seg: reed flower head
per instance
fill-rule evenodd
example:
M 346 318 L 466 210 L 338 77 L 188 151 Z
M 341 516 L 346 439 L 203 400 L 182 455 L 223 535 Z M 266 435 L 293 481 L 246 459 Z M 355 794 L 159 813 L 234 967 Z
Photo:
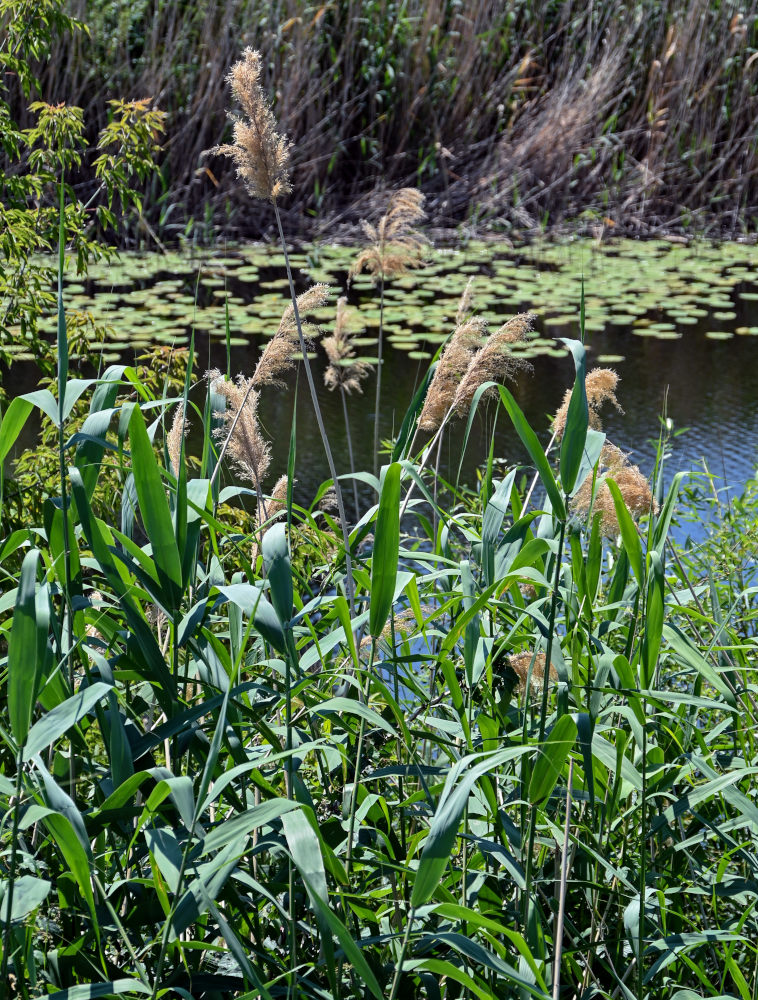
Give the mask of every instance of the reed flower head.
M 468 279 L 468 281 L 459 301 L 456 317 L 456 326 L 462 326 L 470 314 L 474 306 L 474 301 L 473 288 L 474 278 L 473 276 Z
M 268 500 L 264 502 L 266 519 L 270 519 L 286 509 L 288 486 L 289 481 L 287 475 L 282 475 L 277 481 Z
M 278 197 L 292 191 L 289 177 L 290 141 L 277 131 L 277 123 L 260 83 L 261 55 L 249 47 L 244 50 L 242 59 L 234 64 L 227 78 L 235 97 L 243 108 L 246 119 L 229 116 L 233 123 L 234 143 L 216 146 L 210 152 L 231 157 L 236 165 L 238 175 L 244 182 L 252 197 L 274 202 Z
M 458 414 L 465 415 L 469 410 L 476 391 L 487 381 L 502 382 L 508 379 L 513 380 L 520 370 L 527 370 L 531 368 L 528 362 L 515 356 L 511 350 L 512 345 L 526 339 L 532 328 L 535 317 L 532 313 L 523 313 L 512 318 L 490 336 L 483 347 L 471 358 L 468 367 L 456 393 L 453 405 Z
M 545 679 L 546 654 L 542 653 L 536 653 L 527 650 L 507 656 L 508 664 L 518 677 L 521 688 L 525 689 L 528 679 L 531 694 L 541 693 Z M 551 662 L 549 674 L 550 680 L 557 680 L 557 673 L 553 664 Z
M 375 226 L 364 220 L 361 224 L 369 245 L 359 255 L 349 272 L 349 280 L 366 270 L 377 282 L 406 273 L 410 268 L 420 266 L 423 262 L 423 256 L 428 246 L 426 238 L 414 227 L 426 217 L 423 209 L 424 195 L 414 188 L 402 188 L 391 195 L 386 212 Z
M 623 413 L 615 394 L 619 379 L 618 374 L 611 369 L 603 368 L 594 368 L 586 376 L 585 384 L 589 413 L 589 426 L 597 430 L 601 430 L 602 426 L 599 414 L 600 409 L 606 401 L 611 402 L 619 413 Z M 553 430 L 556 437 L 560 438 L 564 433 L 572 390 L 570 389 L 565 392 L 564 398 L 553 420 Z
M 175 409 L 172 424 L 166 439 L 167 448 L 170 461 L 174 475 L 178 478 L 182 443 L 188 432 L 190 424 L 186 419 L 184 403 L 180 403 Z
M 355 358 L 355 350 L 352 343 L 353 333 L 350 329 L 350 314 L 345 297 L 340 297 L 337 303 L 337 308 L 334 331 L 332 335 L 322 341 L 329 361 L 329 365 L 324 375 L 325 386 L 330 390 L 342 389 L 349 394 L 354 390 L 362 393 L 361 382 L 371 373 L 372 367 L 369 363 Z
M 263 385 L 282 385 L 281 377 L 293 367 L 299 358 L 300 346 L 294 306 L 290 302 L 285 310 L 276 333 L 266 346 L 252 377 L 252 384 L 257 388 Z M 329 285 L 316 284 L 297 297 L 297 311 L 303 326 L 304 335 L 308 331 L 312 337 L 318 333 L 317 328 L 302 321 L 307 314 L 326 304 L 330 291 Z
M 229 402 L 223 414 L 223 424 L 214 431 L 215 438 L 223 443 L 231 432 L 227 452 L 236 466 L 241 476 L 253 484 L 257 492 L 260 492 L 260 485 L 268 470 L 271 460 L 270 445 L 261 432 L 258 416 L 259 393 L 253 388 L 253 380 L 239 375 L 235 381 L 226 380 L 217 369 L 207 373 L 208 380 L 214 383 L 214 390 Z
M 256 526 L 261 527 L 266 524 L 263 534 L 267 531 L 271 521 L 275 519 L 287 509 L 288 476 L 282 475 L 277 481 L 268 499 L 259 497 L 258 514 L 256 518 Z M 255 537 L 253 541 L 251 558 L 251 562 L 254 567 L 260 552 L 259 538 Z
M 486 334 L 486 323 L 482 318 L 474 317 L 460 322 L 441 355 L 428 389 L 419 420 L 419 429 L 426 432 L 434 432 L 439 428 L 454 403 L 462 380 L 468 369 L 472 359 L 479 349 Z M 462 314 L 459 308 L 459 319 Z
M 607 481 L 611 479 L 616 483 L 629 513 L 634 517 L 657 512 L 659 507 L 653 496 L 648 482 L 637 466 L 630 463 L 626 454 L 613 444 L 607 442 L 602 449 L 598 464 L 598 474 L 595 480 L 595 489 L 593 497 L 593 476 L 588 476 L 572 499 L 572 509 L 581 516 L 588 518 L 599 513 L 601 532 L 607 537 L 616 537 L 620 531 L 616 509 Z

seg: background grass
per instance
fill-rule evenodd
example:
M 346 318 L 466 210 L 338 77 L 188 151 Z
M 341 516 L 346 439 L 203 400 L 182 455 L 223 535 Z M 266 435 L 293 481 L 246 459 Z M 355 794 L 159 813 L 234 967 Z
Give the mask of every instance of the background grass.
M 203 154 L 225 136 L 226 72 L 246 44 L 262 50 L 266 88 L 283 129 L 295 142 L 294 196 L 287 201 L 289 232 L 334 233 L 335 222 L 354 223 L 369 212 L 375 189 L 408 184 L 422 186 L 433 222 L 443 226 L 490 223 L 507 232 L 581 219 L 587 224 L 636 233 L 692 228 L 734 234 L 752 226 L 757 207 L 755 118 L 758 87 L 758 17 L 755 4 L 704 0 L 607 0 L 589 5 L 531 0 L 509 4 L 363 0 L 342 0 L 324 5 L 246 0 L 178 4 L 161 0 L 137 0 L 133 3 L 69 0 L 63 6 L 88 24 L 91 33 L 62 37 L 41 72 L 41 97 L 83 106 L 90 137 L 105 124 L 105 98 L 151 96 L 169 115 L 170 140 L 162 156 L 160 177 L 147 189 L 142 222 L 131 228 L 130 240 L 173 239 L 184 233 L 204 240 L 219 232 L 236 238 L 274 226 L 269 212 L 245 198 L 227 166 Z M 13 104 L 22 120 L 27 97 L 15 93 Z

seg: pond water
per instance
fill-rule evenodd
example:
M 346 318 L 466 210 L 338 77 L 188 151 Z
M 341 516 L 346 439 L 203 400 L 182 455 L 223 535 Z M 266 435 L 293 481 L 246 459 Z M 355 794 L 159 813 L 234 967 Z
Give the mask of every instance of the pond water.
M 677 430 L 687 428 L 674 442 L 669 471 L 707 467 L 735 490 L 754 474 L 758 460 L 758 249 L 751 245 L 620 241 L 601 245 L 587 239 L 525 247 L 472 242 L 458 249 L 437 251 L 423 268 L 388 285 L 385 300 L 385 355 L 379 435 L 388 439 L 398 429 L 408 405 L 435 352 L 453 330 L 458 299 L 472 275 L 475 309 L 494 329 L 512 314 L 529 309 L 539 314 L 533 339 L 522 351 L 533 368 L 509 386 L 537 433 L 548 440 L 550 419 L 573 380 L 573 362 L 558 337 L 577 337 L 582 277 L 585 284 L 586 326 L 590 365 L 611 365 L 621 377 L 618 394 L 624 415 L 608 409 L 603 423 L 609 437 L 648 473 L 652 467 L 662 414 L 668 414 Z M 102 347 L 105 362 L 144 349 L 149 343 L 187 345 L 189 324 L 194 318 L 200 370 L 215 365 L 225 369 L 224 302 L 228 299 L 232 339 L 232 372 L 251 373 L 264 343 L 275 331 L 288 297 L 283 261 L 275 249 L 253 246 L 214 255 L 124 256 L 120 267 L 93 268 L 86 283 L 69 283 L 66 292 L 68 308 L 88 308 L 112 329 Z M 496 457 L 503 462 L 521 462 L 526 456 L 503 411 L 489 404 L 476 421 L 462 465 L 462 480 L 473 483 L 495 420 Z M 306 503 L 328 473 L 305 382 L 298 385 L 298 496 Z M 343 295 L 355 248 L 319 247 L 292 255 L 300 291 L 313 281 L 325 281 Z M 271 484 L 286 462 L 295 383 L 285 390 L 265 390 L 261 416 L 276 451 Z M 368 359 L 375 355 L 379 299 L 367 277 L 360 275 L 349 288 L 360 351 Z M 348 399 L 357 468 L 370 468 L 374 430 L 374 381 L 368 378 L 364 394 Z M 314 364 L 329 432 L 340 471 L 349 471 L 341 400 L 323 387 L 324 353 L 317 350 Z M 461 456 L 464 421 L 458 421 L 444 437 L 441 473 L 454 478 Z M 325 332 L 332 331 L 334 304 L 314 316 Z M 372 492 L 362 486 L 365 504 Z

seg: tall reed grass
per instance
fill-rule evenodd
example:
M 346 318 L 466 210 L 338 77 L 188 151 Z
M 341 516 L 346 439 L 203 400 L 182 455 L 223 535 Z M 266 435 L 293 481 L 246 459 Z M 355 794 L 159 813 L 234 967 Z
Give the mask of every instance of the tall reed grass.
M 60 183 L 58 383 L 12 400 L 0 421 L 0 464 L 31 417 L 56 425 L 60 462 L 38 523 L 2 520 L 0 623 L 0 912 L 3 991 L 25 997 L 163 996 L 273 998 L 631 998 L 756 997 L 758 986 L 758 825 L 752 780 L 757 769 L 755 682 L 756 602 L 753 581 L 695 560 L 669 536 L 685 476 L 666 477 L 666 438 L 651 485 L 618 461 L 602 430 L 602 405 L 622 395 L 609 373 L 587 372 L 584 342 L 565 341 L 575 370 L 567 401 L 544 400 L 557 413 L 553 450 L 545 449 L 500 378 L 512 373 L 502 347 L 529 319 L 513 319 L 480 348 L 469 412 L 491 395 L 528 453 L 528 463 L 496 479 L 491 458 L 476 493 L 449 485 L 438 502 L 414 439 L 425 401 L 418 393 L 375 483 L 376 502 L 354 525 L 315 515 L 294 503 L 291 486 L 277 492 L 283 518 L 274 523 L 260 481 L 265 446 L 256 437 L 253 377 L 205 379 L 205 402 L 194 404 L 192 353 L 180 393 L 155 392 L 128 365 L 111 366 L 96 379 L 70 378 L 65 313 L 65 185 Z M 230 523 L 225 504 L 247 488 L 220 482 L 227 456 L 250 465 L 257 512 Z M 309 370 L 295 291 L 284 319 Z M 189 418 L 203 431 L 197 465 L 190 464 L 184 432 Z M 121 517 L 102 517 L 101 491 L 118 495 Z M 542 492 L 518 484 L 523 470 L 532 472 Z M 90 404 L 81 424 L 71 416 L 82 397 Z M 289 483 L 300 459 L 290 445 Z

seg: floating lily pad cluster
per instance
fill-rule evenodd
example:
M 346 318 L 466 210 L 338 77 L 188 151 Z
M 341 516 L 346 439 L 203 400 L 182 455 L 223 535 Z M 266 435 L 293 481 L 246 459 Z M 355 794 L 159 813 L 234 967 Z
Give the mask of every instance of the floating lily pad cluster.
M 461 248 L 435 250 L 422 270 L 387 284 L 383 324 L 390 344 L 414 360 L 429 360 L 453 330 L 458 300 L 469 277 L 474 276 L 475 308 L 493 324 L 525 308 L 540 316 L 530 341 L 515 348 L 527 358 L 564 355 L 555 337 L 578 335 L 579 282 L 584 278 L 588 337 L 602 332 L 605 351 L 595 359 L 603 364 L 623 361 L 628 336 L 673 340 L 692 335 L 715 339 L 758 334 L 758 249 L 746 244 L 725 244 L 618 241 L 607 245 L 577 238 L 566 242 L 537 243 L 521 249 L 473 240 Z M 66 289 L 66 308 L 87 310 L 108 332 L 102 348 L 106 361 L 152 344 L 185 346 L 193 327 L 198 335 L 225 342 L 227 307 L 232 346 L 261 345 L 274 333 L 289 296 L 283 257 L 272 248 L 256 245 L 205 256 L 178 252 L 144 255 L 123 253 L 119 262 L 92 266 L 86 281 L 71 280 Z M 299 290 L 312 282 L 323 281 L 344 292 L 355 248 L 342 246 L 320 246 L 290 255 Z M 368 276 L 358 276 L 350 287 L 350 301 L 359 308 L 364 331 L 355 341 L 371 361 L 379 326 L 379 304 Z M 327 327 L 334 321 L 333 305 L 316 312 L 313 319 Z M 55 321 L 51 315 L 42 325 L 53 333 Z

